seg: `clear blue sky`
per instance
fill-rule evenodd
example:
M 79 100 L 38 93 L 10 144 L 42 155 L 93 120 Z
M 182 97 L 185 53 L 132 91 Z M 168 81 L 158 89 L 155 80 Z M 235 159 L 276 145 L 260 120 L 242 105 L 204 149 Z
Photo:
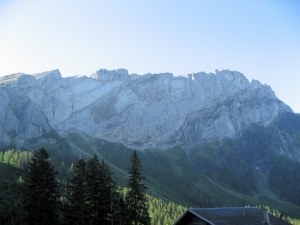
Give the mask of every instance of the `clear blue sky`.
M 211 72 L 215 70 L 229 69 L 242 72 L 249 80 L 256 79 L 271 86 L 279 98 L 292 107 L 295 112 L 300 113 L 300 1 L 296 0 L 177 0 L 170 1 L 151 0 L 87 0 L 0 0 L 0 76 L 21 72 L 31 74 L 59 68 L 63 76 L 80 75 L 89 75 L 101 68 L 109 69 L 126 68 L 131 73 L 153 73 L 170 72 L 177 76 L 195 72 Z

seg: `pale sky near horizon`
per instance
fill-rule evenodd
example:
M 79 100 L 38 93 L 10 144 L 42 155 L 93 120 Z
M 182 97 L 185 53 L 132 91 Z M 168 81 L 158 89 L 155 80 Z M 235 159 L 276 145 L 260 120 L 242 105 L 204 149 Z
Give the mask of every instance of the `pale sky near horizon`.
M 85 75 L 89 76 L 97 70 L 104 68 L 111 70 L 122 68 L 127 69 L 130 74 L 135 73 L 139 74 L 171 72 L 175 75 L 183 75 L 203 71 L 209 73 L 216 69 L 220 70 L 227 69 L 242 72 L 251 83 L 252 78 L 271 86 L 277 97 L 291 107 L 296 113 L 300 113 L 300 0 L 292 0 L 172 0 L 159 1 L 155 0 L 91 0 L 87 1 L 79 0 L 0 0 L 0 76 L 21 72 L 31 74 L 55 69 L 59 69 L 62 76 Z

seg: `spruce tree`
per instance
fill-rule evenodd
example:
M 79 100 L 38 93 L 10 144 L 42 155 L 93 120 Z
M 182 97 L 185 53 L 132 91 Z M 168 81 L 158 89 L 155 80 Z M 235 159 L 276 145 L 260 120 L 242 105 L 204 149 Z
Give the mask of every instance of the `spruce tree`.
M 120 195 L 117 191 L 117 187 L 111 176 L 112 176 L 112 172 L 110 170 L 108 165 L 103 160 L 101 164 L 95 154 L 87 163 L 82 159 L 77 162 L 72 168 L 74 174 L 73 178 L 69 180 L 69 184 L 67 186 L 67 203 L 65 211 L 65 224 L 89 224 L 94 225 L 98 224 L 104 225 L 119 224 L 120 219 L 119 206 Z
M 87 224 L 88 220 L 88 216 L 89 208 L 87 200 L 87 190 L 86 167 L 86 163 L 82 158 L 72 167 L 73 177 L 69 181 L 67 185 L 66 195 L 67 203 L 65 210 L 65 216 L 64 223 L 72 225 L 75 224 L 82 225 Z
M 113 209 L 115 205 L 116 199 L 115 201 L 116 195 L 116 189 L 117 189 L 116 185 L 111 176 L 112 176 L 112 172 L 110 170 L 109 166 L 102 159 L 102 162 L 100 166 L 100 173 L 102 177 L 102 181 L 100 185 L 101 203 L 100 201 L 98 212 L 98 219 L 100 223 L 101 224 L 105 225 L 106 224 L 112 224 L 110 223 L 114 221 L 114 213 Z
M 142 174 L 142 167 L 136 151 L 134 151 L 131 157 L 131 167 L 129 170 L 129 174 L 128 187 L 129 189 L 127 197 L 127 204 L 130 224 L 139 225 L 150 225 L 151 223 L 151 219 L 149 215 L 148 208 L 148 203 L 147 198 L 145 194 L 145 192 L 147 188 L 144 182 L 145 178 Z
M 89 210 L 89 214 L 91 219 L 91 224 L 99 224 L 104 225 L 109 224 L 113 224 L 115 218 L 115 211 L 113 210 L 117 207 L 115 205 L 117 201 L 117 187 L 111 176 L 112 174 L 108 166 L 103 160 L 101 165 L 96 155 L 95 156 L 87 162 L 87 193 L 88 201 L 90 206 Z
M 28 167 L 28 174 L 25 178 L 24 187 L 23 206 L 24 212 L 24 220 L 25 224 L 32 225 L 50 225 L 54 225 L 59 224 L 59 219 L 60 215 L 59 211 L 60 201 L 59 203 L 58 183 L 55 179 L 56 172 L 54 172 L 54 166 L 51 165 L 48 152 L 44 148 L 40 148 L 39 150 L 35 152 L 31 161 Z
M 94 157 L 87 162 L 87 171 L 86 169 L 87 175 L 87 200 L 89 204 L 89 209 L 88 216 L 90 219 L 90 223 L 88 224 L 97 224 L 99 223 L 98 219 L 98 215 L 99 203 L 101 200 L 101 196 L 100 185 L 102 181 L 100 169 L 100 164 L 98 159 L 96 155 L 94 155 Z

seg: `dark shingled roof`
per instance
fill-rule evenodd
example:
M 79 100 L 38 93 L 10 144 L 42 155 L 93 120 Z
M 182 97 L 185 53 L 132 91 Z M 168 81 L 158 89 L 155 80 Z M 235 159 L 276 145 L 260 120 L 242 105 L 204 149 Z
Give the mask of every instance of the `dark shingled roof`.
M 264 220 L 263 210 L 253 207 L 234 207 L 230 208 L 225 207 L 223 208 L 193 208 L 189 209 L 176 221 L 174 225 L 185 224 L 202 224 L 200 223 L 195 223 L 196 219 L 188 219 L 193 217 L 195 218 L 199 218 L 204 221 L 208 224 L 213 225 L 242 225 L 240 224 L 247 225 L 263 225 L 265 221 Z M 290 225 L 290 223 L 273 216 L 269 214 L 270 225 Z M 195 222 L 188 222 L 193 221 Z

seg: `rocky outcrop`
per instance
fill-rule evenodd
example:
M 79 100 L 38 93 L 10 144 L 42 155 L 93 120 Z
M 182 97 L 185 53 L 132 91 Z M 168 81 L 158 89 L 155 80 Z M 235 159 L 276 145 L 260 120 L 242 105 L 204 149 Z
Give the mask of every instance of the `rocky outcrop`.
M 282 112 L 293 112 L 290 108 L 278 99 L 270 87 L 257 81 L 249 82 L 243 74 L 233 71 L 225 70 L 207 74 L 203 72 L 176 77 L 169 73 L 159 74 L 129 75 L 127 70 L 121 69 L 112 71 L 100 70 L 88 77 L 80 76 L 62 78 L 58 70 L 33 75 L 19 74 L 0 78 L 0 146 L 7 146 L 13 143 L 21 146 L 24 140 L 40 137 L 43 133 L 53 129 L 66 138 L 68 133 L 76 131 L 93 137 L 106 139 L 108 141 L 122 143 L 127 146 L 139 149 L 152 148 L 165 148 L 180 144 L 192 144 L 228 138 L 233 138 L 237 136 L 252 123 L 267 127 Z

